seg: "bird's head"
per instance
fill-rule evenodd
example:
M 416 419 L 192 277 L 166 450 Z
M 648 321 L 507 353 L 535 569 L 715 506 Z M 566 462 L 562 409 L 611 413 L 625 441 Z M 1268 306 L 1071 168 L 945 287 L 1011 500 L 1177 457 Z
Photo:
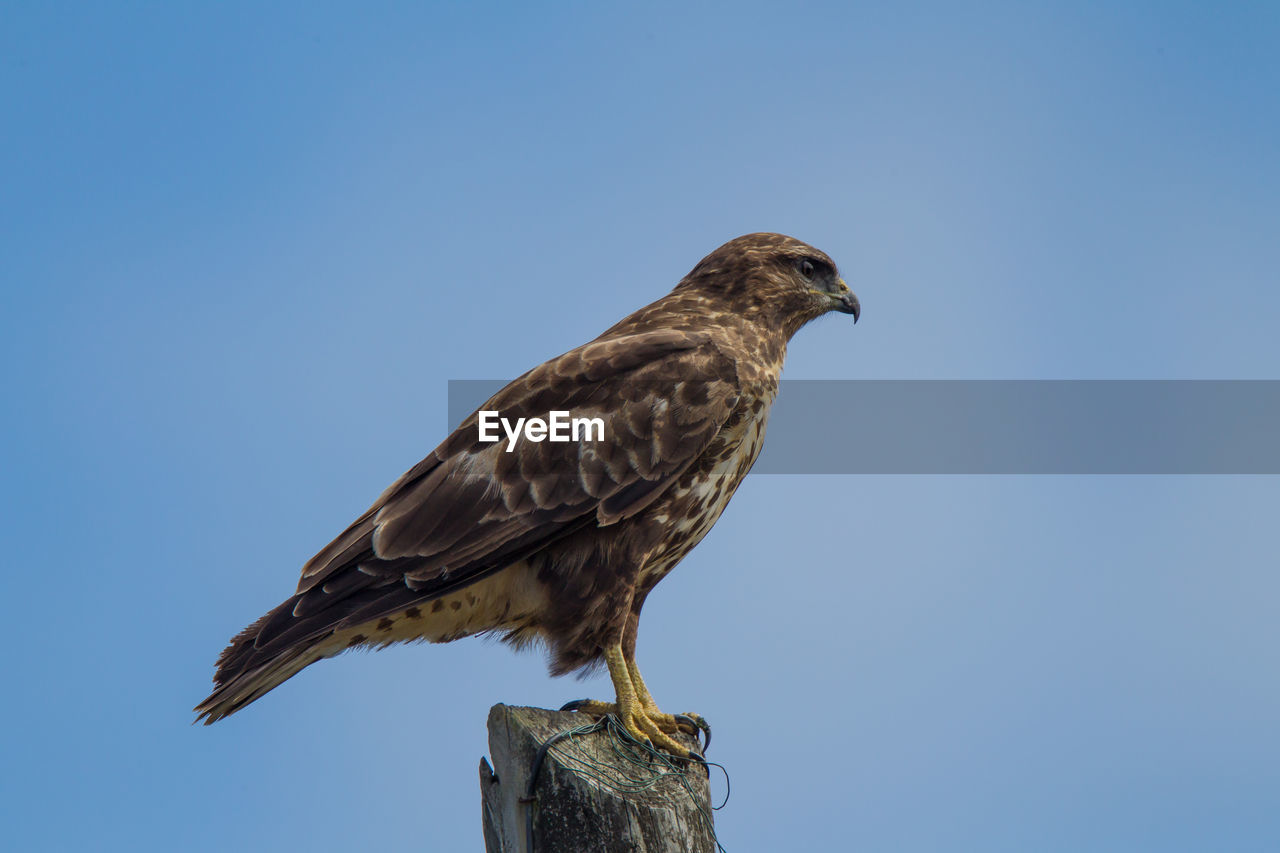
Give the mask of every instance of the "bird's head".
M 823 252 L 795 238 L 773 233 L 753 233 L 729 241 L 704 258 L 677 286 L 677 290 L 695 291 L 711 298 L 731 311 L 784 332 L 788 338 L 809 321 L 833 311 L 852 314 L 856 323 L 860 315 L 860 302 L 841 277 L 834 262 Z

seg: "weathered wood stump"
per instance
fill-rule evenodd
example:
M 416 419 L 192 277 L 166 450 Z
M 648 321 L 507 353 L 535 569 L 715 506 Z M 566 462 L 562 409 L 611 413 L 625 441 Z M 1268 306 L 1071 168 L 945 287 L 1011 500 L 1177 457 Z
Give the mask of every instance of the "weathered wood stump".
M 714 853 L 716 849 L 708 779 L 704 767 L 697 763 L 656 759 L 606 729 L 564 737 L 552 743 L 536 772 L 531 801 L 526 799 L 540 747 L 559 733 L 592 725 L 594 719 L 581 714 L 499 704 L 492 707 L 487 721 L 492 765 L 482 757 L 479 768 L 486 853 Z M 681 734 L 676 737 L 692 750 L 700 748 L 694 738 Z

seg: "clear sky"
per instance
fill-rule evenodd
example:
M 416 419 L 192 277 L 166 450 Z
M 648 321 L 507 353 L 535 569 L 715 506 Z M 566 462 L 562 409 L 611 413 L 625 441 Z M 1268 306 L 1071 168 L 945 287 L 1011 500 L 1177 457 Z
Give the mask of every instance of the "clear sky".
M 549 705 L 610 691 L 607 680 L 550 680 L 539 657 L 477 640 L 348 656 L 313 667 L 243 713 L 209 729 L 189 725 L 225 640 L 292 590 L 299 566 L 444 436 L 447 379 L 512 376 L 589 338 L 671 287 L 703 254 L 744 231 L 786 231 L 831 253 L 863 302 L 862 323 L 838 315 L 804 330 L 792 346 L 788 378 L 1280 378 L 1280 4 L 1261 3 L 713 4 L 220 4 L 7 2 L 0 25 L 0 344 L 4 358 L 5 699 L 0 705 L 0 817 L 6 844 L 20 850 L 481 850 L 477 767 L 491 703 Z M 734 788 L 718 830 L 730 852 L 794 849 L 1044 851 L 1280 849 L 1280 639 L 1276 477 L 751 476 L 709 538 L 648 599 L 639 658 L 661 704 L 707 715 Z M 813 423 L 815 446 L 841 443 L 841 423 Z

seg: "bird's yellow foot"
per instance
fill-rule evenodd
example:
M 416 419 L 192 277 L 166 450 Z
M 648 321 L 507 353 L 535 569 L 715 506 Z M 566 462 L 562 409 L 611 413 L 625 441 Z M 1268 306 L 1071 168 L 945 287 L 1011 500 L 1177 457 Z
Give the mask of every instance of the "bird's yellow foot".
M 694 713 L 678 714 L 669 714 L 661 711 L 654 705 L 643 706 L 643 713 L 663 732 L 667 734 L 682 732 L 695 736 L 702 732 L 709 736 L 710 727 L 700 715 Z M 610 715 L 621 717 L 617 703 L 584 699 L 570 702 L 561 707 L 561 711 L 575 711 L 598 717 Z
M 705 738 L 702 748 L 704 753 L 711 742 L 711 727 L 702 716 L 692 712 L 674 715 L 665 714 L 659 710 L 642 677 L 634 659 L 626 658 L 625 660 L 629 677 L 639 700 L 651 717 L 656 715 L 661 718 L 671 720 L 679 729 L 695 736 L 701 731 Z
M 679 757 L 689 757 L 691 752 L 668 735 L 681 731 L 695 734 L 698 730 L 695 725 L 687 724 L 682 726 L 677 716 L 647 709 L 635 701 L 621 707 L 616 703 L 588 700 L 580 700 L 566 704 L 561 710 L 572 710 L 598 717 L 612 715 L 616 717 L 627 731 L 640 742 L 649 742 L 655 747 Z
M 700 731 L 705 732 L 709 744 L 710 728 L 699 715 L 673 715 L 662 712 L 649 694 L 634 663 L 625 659 L 618 645 L 605 650 L 605 659 L 617 693 L 617 701 L 612 703 L 590 700 L 582 700 L 570 703 L 561 710 L 575 710 L 595 716 L 615 715 L 631 735 L 642 741 L 649 741 L 656 747 L 680 757 L 689 757 L 691 752 L 669 736 L 680 731 L 695 735 Z

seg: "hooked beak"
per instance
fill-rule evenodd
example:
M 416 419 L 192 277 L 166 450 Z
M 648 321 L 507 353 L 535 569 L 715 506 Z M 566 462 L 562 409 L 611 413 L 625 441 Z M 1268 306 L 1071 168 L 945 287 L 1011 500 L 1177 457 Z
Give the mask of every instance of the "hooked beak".
M 852 314 L 854 318 L 855 325 L 860 317 L 860 303 L 856 297 L 841 278 L 839 282 L 842 292 L 834 297 L 838 303 L 833 309 L 843 313 Z

